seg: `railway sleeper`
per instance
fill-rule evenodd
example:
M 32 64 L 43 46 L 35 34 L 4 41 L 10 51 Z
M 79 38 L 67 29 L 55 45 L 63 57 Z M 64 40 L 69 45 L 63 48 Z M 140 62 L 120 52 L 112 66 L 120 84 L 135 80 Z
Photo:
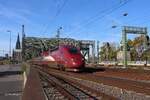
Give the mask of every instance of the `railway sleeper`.
M 78 99 L 85 100 L 89 100 L 87 99 L 93 100 L 91 99 L 96 100 L 96 98 L 91 96 L 80 89 L 72 85 L 67 82 L 66 82 L 63 80 L 57 77 L 57 78 L 53 76 L 49 75 L 47 76 L 46 74 L 47 80 L 49 80 L 49 82 L 53 82 L 54 85 L 54 82 L 56 86 L 59 86 L 59 88 L 64 88 L 62 89 L 68 92 L 68 93 L 74 97 L 74 99 L 80 100 Z
M 64 97 L 66 96 L 64 96 L 52 85 L 47 83 L 47 81 L 43 79 L 41 79 L 42 81 L 43 89 L 48 99 L 49 100 L 63 100 L 61 99 L 65 100 L 69 100 Z
M 85 91 L 81 90 L 80 88 L 82 87 L 77 87 L 77 86 L 73 85 L 73 83 L 72 83 L 68 85 L 68 82 L 67 81 L 64 81 L 64 79 L 61 79 L 59 78 L 61 80 L 61 84 L 63 84 L 64 87 L 66 87 L 66 89 L 70 89 L 68 91 L 72 91 L 73 95 L 76 95 L 77 97 L 79 97 L 79 98 L 84 97 L 84 100 L 85 98 L 89 98 L 90 97 L 90 98 L 93 98 L 96 99 L 96 98 L 91 96 L 90 94 L 87 94 Z M 78 91 L 78 89 L 81 91 Z M 65 84 L 63 82 L 65 82 Z M 74 87 L 73 89 L 72 87 Z M 58 78 L 58 77 L 57 77 Z M 67 83 L 67 84 L 66 84 Z M 79 94 L 79 95 L 78 95 Z M 86 95 L 85 95 L 86 94 Z
M 99 92 L 95 89 L 99 88 L 93 84 L 92 87 L 89 87 L 88 84 L 90 84 L 85 82 L 84 84 L 80 84 L 82 83 L 83 80 L 79 80 L 82 81 L 80 82 L 73 80 L 72 81 L 72 77 L 70 80 L 70 77 L 68 80 L 68 77 L 69 77 L 71 76 L 66 76 L 65 74 L 65 76 L 61 75 L 62 76 L 58 75 L 61 73 L 58 74 L 51 72 L 51 74 L 56 76 L 59 77 L 60 77 L 64 80 L 68 82 L 68 81 L 72 83 L 72 85 L 73 85 L 78 88 L 79 88 L 83 91 L 86 92 L 86 93 L 91 95 L 91 97 L 95 97 L 95 99 L 99 99 L 102 100 L 100 99 L 111 100 L 109 99 L 113 100 L 117 100 L 117 98 L 103 93 L 101 92 Z M 91 84 L 93 83 L 92 81 Z

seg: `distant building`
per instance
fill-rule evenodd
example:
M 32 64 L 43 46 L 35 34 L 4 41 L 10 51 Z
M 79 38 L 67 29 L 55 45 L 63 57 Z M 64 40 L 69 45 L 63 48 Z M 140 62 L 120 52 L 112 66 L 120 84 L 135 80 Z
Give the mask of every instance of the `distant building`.
M 18 63 L 22 61 L 22 52 L 20 42 L 19 33 L 18 35 L 16 45 L 15 51 L 14 49 L 13 52 L 13 62 L 14 60 L 17 64 Z

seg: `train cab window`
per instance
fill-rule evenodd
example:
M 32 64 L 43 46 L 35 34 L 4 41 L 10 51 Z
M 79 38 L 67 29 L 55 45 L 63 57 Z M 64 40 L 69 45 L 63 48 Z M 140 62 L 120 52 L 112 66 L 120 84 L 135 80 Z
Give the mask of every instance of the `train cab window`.
M 71 48 L 70 47 L 69 52 L 74 54 L 78 53 L 78 52 L 77 48 Z

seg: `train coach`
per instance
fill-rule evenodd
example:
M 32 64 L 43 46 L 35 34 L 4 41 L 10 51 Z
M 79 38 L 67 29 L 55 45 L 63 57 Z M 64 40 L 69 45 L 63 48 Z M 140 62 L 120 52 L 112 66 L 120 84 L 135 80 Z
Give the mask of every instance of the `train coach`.
M 49 67 L 55 67 L 61 70 L 72 71 L 79 71 L 83 69 L 85 65 L 85 60 L 83 56 L 80 51 L 80 49 L 74 46 L 70 45 L 60 45 L 60 46 L 52 50 L 49 50 L 41 53 L 41 56 L 37 58 L 34 58 L 32 61 L 33 64 L 43 65 L 47 65 Z M 56 67 L 55 65 L 56 63 Z

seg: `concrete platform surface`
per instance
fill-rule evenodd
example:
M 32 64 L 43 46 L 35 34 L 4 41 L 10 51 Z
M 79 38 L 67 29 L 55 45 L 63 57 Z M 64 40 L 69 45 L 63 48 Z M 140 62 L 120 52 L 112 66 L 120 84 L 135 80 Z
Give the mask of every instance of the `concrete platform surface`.
M 23 79 L 22 75 L 23 74 L 17 73 L 21 71 L 21 70 L 20 66 L 16 66 L 2 65 L 4 66 L 0 66 L 0 100 L 21 100 L 23 89 Z

